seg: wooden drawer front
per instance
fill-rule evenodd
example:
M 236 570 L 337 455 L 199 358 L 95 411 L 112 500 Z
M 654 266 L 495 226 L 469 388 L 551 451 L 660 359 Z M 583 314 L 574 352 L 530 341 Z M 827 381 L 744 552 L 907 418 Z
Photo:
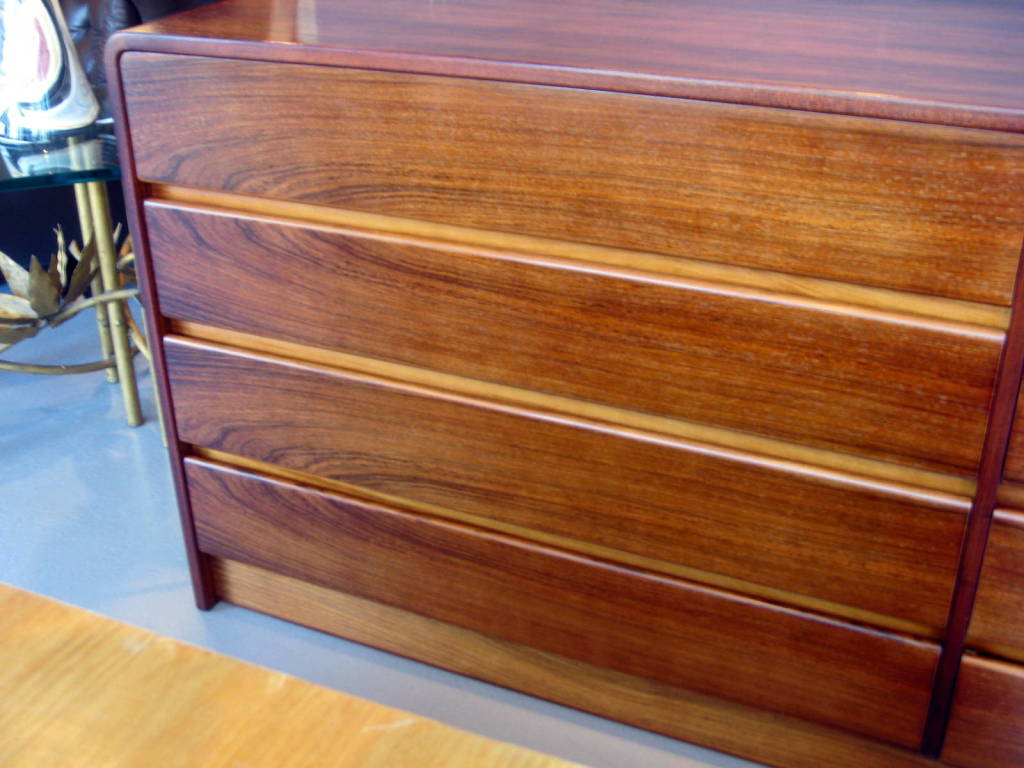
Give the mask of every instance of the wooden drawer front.
M 1011 437 L 1004 469 L 1004 478 L 1020 483 L 1024 483 L 1024 387 L 1018 398 L 1015 417 L 1011 433 Z
M 427 518 L 189 459 L 185 466 L 200 550 L 406 609 L 490 635 L 620 671 L 853 730 L 909 747 L 918 744 L 937 647 L 838 623 L 487 532 L 460 524 Z
M 225 601 L 462 674 L 675 738 L 685 740 L 761 764 L 803 768 L 938 768 L 936 763 L 909 749 L 894 746 L 869 737 L 642 678 L 479 633 L 406 610 L 320 586 L 242 562 L 207 555 L 219 597 Z
M 937 627 L 944 624 L 964 519 L 960 508 L 937 497 L 931 498 L 771 468 L 756 461 L 731 458 L 709 449 L 439 393 L 365 376 L 265 358 L 170 338 L 166 350 L 178 430 L 183 441 L 350 484 L 406 500 L 743 579 Z
M 963 768 L 1018 768 L 1024 764 L 1024 668 L 1011 664 L 965 655 L 959 676 L 950 722 L 941 761 Z
M 1024 514 L 999 510 L 995 515 L 987 546 L 979 588 L 969 630 L 968 641 L 973 647 L 1024 661 Z
M 933 469 L 971 471 L 976 465 L 984 432 L 986 411 L 1000 347 L 998 338 L 875 316 L 846 313 L 650 276 L 465 249 L 430 247 L 413 241 L 185 209 L 149 202 L 146 206 L 147 225 L 163 315 L 549 392 L 602 402 Z
M 322 204 L 379 214 L 691 257 L 964 299 L 1008 304 L 1024 226 L 1024 136 L 890 121 L 572 89 L 370 71 L 129 52 L 120 58 L 137 174 L 141 179 Z

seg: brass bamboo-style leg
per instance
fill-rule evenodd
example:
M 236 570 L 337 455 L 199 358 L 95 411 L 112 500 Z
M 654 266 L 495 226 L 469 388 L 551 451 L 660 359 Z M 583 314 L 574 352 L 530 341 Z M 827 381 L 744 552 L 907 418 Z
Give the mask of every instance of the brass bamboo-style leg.
M 82 238 L 82 247 L 86 245 L 93 235 L 94 228 L 87 184 L 73 184 Z M 103 359 L 110 359 L 114 353 L 109 324 L 109 314 L 103 306 L 98 306 L 96 312 L 96 321 Z M 99 275 L 91 283 L 92 296 L 98 296 L 102 291 L 102 281 Z M 108 382 L 118 382 L 118 377 L 116 367 L 109 367 L 106 374 Z
M 135 339 L 136 345 L 149 363 L 151 375 L 155 377 L 153 366 L 153 340 L 150 334 L 144 313 L 139 314 L 139 334 L 142 338 Z M 153 385 L 153 397 L 163 445 L 167 448 L 167 441 L 162 404 L 154 380 Z
M 113 301 L 106 304 L 111 340 L 124 402 L 127 423 L 132 427 L 142 424 L 142 418 L 129 338 L 122 301 Z M 91 215 L 92 233 L 96 243 L 102 286 L 103 290 L 113 291 L 119 288 L 116 267 L 117 259 L 105 182 L 87 182 L 88 202 Z

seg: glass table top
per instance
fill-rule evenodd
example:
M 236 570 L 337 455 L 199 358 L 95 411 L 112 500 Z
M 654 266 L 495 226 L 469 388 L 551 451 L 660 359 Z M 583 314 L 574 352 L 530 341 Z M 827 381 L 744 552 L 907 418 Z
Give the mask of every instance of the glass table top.
M 97 130 L 86 136 L 56 139 L 48 143 L 0 141 L 0 192 L 62 186 L 91 181 L 108 181 L 120 179 L 120 171 L 112 121 L 108 120 L 96 124 Z

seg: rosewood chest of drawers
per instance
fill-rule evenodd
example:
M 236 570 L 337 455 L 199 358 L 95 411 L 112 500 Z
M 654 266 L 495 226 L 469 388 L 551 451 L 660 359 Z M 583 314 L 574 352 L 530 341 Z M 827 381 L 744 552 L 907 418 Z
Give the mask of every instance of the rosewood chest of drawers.
M 669 735 L 779 766 L 1024 765 L 1024 511 L 1024 426 L 1014 422 L 1024 356 L 1024 321 L 1015 287 L 1024 233 L 1024 13 L 1009 3 L 696 2 L 607 0 L 579 3 L 388 0 L 229 0 L 116 36 L 109 49 L 134 234 L 137 239 L 185 533 L 200 608 L 221 599 Z

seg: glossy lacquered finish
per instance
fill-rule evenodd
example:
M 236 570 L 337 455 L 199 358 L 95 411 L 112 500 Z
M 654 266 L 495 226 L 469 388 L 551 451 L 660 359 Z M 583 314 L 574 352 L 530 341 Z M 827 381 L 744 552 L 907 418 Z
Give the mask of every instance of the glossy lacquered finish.
M 642 556 L 703 569 L 937 627 L 944 621 L 964 516 L 954 504 L 916 499 L 884 486 L 869 488 L 803 473 L 778 471 L 753 459 L 641 433 L 459 397 L 368 376 L 271 358 L 170 338 L 165 349 L 181 439 L 192 444 L 266 462 L 413 502 Z
M 802 0 L 766 5 L 758 0 L 735 2 L 658 0 L 627 4 L 614 0 L 601 0 L 580 5 L 531 0 L 497 4 L 479 0 L 449 0 L 441 4 L 416 0 L 362 0 L 299 2 L 292 0 L 227 0 L 185 15 L 147 25 L 114 41 L 112 56 L 129 47 L 159 50 L 423 72 L 637 92 L 1012 130 L 1022 128 L 1024 89 L 1019 74 L 1024 65 L 1020 42 L 1024 26 L 1016 5 L 998 0 L 966 2 Z
M 937 647 L 773 607 L 652 574 L 647 574 L 455 523 L 415 515 L 188 459 L 186 471 L 201 549 L 335 589 L 396 606 L 490 635 L 623 672 L 847 728 L 906 746 L 917 744 L 926 708 Z
M 1004 479 L 1018 483 L 1024 482 L 1024 392 L 1016 405 L 1016 412 L 1004 473 Z M 1024 495 L 1018 494 L 1019 501 L 1016 502 L 1020 506 L 1024 506 Z
M 1014 292 L 1016 302 L 1012 312 L 993 393 L 988 425 L 977 476 L 977 485 L 964 535 L 956 584 L 951 601 L 942 652 L 936 672 L 931 707 L 925 729 L 922 746 L 924 753 L 936 757 L 940 754 L 949 719 L 959 668 L 966 649 L 967 634 L 977 595 L 985 549 L 990 532 L 1011 439 L 1015 406 L 1024 373 L 1024 264 L 1018 270 Z
M 121 61 L 138 176 L 142 179 L 334 206 L 389 215 L 685 256 L 977 301 L 1008 303 L 1024 220 L 1024 136 L 572 89 L 271 63 L 127 53 Z M 176 120 L 165 120 L 166 104 L 175 104 Z
M 412 657 L 474 677 L 519 690 L 528 690 L 541 697 L 683 740 L 715 744 L 718 749 L 765 764 L 809 768 L 935 768 L 935 763 L 912 751 L 838 729 L 682 689 L 489 636 L 412 612 L 300 580 L 235 560 L 212 557 L 217 593 L 228 602 L 300 623 L 400 655 Z
M 968 655 L 962 663 L 945 747 L 942 753 L 942 761 L 959 768 L 1013 768 L 1024 764 L 1024 729 L 1020 726 L 1024 718 L 1024 667 Z
M 1024 662 L 1024 513 L 1008 510 L 996 511 L 986 549 L 980 584 L 968 635 L 968 642 L 973 647 Z
M 1002 336 L 940 323 L 798 301 L 788 297 L 575 263 L 426 243 L 147 202 L 146 219 L 162 310 L 166 316 L 500 383 L 670 416 L 930 469 L 967 474 L 976 469 Z
M 203 553 L 194 557 L 201 596 L 217 595 L 337 632 L 336 610 L 410 628 L 430 649 L 388 640 L 367 620 L 352 636 L 441 664 L 436 638 L 460 632 L 455 647 L 494 647 L 521 660 L 505 674 L 489 659 L 458 668 L 629 720 L 607 687 L 647 701 L 641 724 L 783 765 L 807 764 L 806 730 L 788 747 L 789 726 L 736 743 L 722 727 L 701 731 L 693 713 L 740 705 L 861 734 L 860 743 L 816 732 L 824 766 L 885 765 L 863 738 L 939 755 L 976 594 L 1024 362 L 1024 313 L 1013 306 L 1024 220 L 1024 100 L 1020 14 L 1004 3 L 788 3 L 783 6 L 686 2 L 556 4 L 339 0 L 330 4 L 229 1 L 116 38 L 109 57 L 123 101 L 124 148 L 153 291 L 149 304 L 167 351 L 174 446 L 193 457 L 181 503 L 191 545 L 190 503 L 197 502 Z M 537 677 L 544 664 L 602 684 L 600 706 Z M 481 613 L 478 600 L 498 593 L 496 572 L 505 564 L 524 611 Z M 929 663 L 858 651 L 848 638 L 865 636 L 884 647 L 925 649 Z M 764 616 L 755 629 L 692 596 Z M 450 565 L 457 575 L 442 593 L 429 580 Z M 627 597 L 626 622 L 605 615 Z

